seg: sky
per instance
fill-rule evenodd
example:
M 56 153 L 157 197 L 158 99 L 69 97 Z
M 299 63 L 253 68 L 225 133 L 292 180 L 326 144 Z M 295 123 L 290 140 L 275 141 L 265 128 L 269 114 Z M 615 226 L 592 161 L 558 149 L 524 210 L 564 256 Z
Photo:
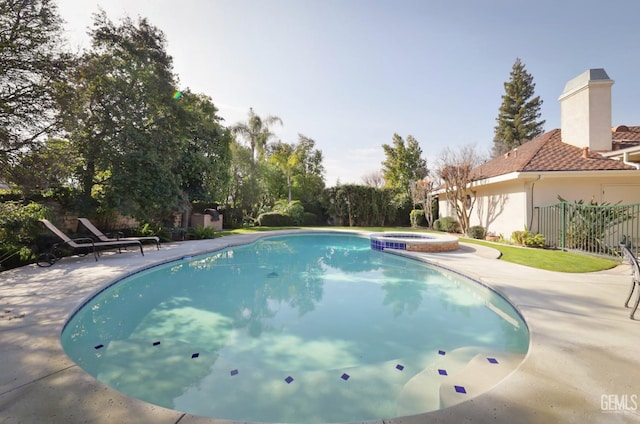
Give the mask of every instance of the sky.
M 58 10 L 65 23 L 65 36 L 71 49 L 76 51 L 90 46 L 87 30 L 92 26 L 92 15 L 102 7 L 114 23 L 126 16 L 145 19 L 164 32 L 181 88 L 210 96 L 227 126 L 247 120 L 250 106 L 259 116 L 276 115 L 284 124 L 272 128 L 278 139 L 295 144 L 300 133 L 313 139 L 323 154 L 326 186 L 351 183 L 362 184 L 364 176 L 381 171 L 384 158 L 382 144 L 392 144 L 393 134 L 417 138 L 429 168 L 434 170 L 444 149 L 473 145 L 480 154 L 489 155 L 504 87 L 516 58 L 520 58 L 535 82 L 535 94 L 543 100 L 541 111 L 546 131 L 560 127 L 559 97 L 567 81 L 589 69 L 602 67 L 615 82 L 612 95 L 613 125 L 640 125 L 640 77 L 640 27 L 637 23 L 640 1 L 634 0 L 481 0 L 57 0 Z

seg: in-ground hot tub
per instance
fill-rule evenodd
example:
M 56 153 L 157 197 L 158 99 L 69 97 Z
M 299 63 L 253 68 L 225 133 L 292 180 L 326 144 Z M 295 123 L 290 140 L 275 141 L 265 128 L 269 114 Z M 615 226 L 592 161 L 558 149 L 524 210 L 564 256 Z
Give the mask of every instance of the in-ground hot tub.
M 406 232 L 381 232 L 371 234 L 370 237 L 372 249 L 381 251 L 387 248 L 421 252 L 443 252 L 458 250 L 458 238 L 450 235 L 428 233 Z

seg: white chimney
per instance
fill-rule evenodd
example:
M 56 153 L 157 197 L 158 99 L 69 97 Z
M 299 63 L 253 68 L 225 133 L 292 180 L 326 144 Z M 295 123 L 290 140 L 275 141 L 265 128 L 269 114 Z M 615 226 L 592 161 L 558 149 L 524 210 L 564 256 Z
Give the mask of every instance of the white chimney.
M 587 147 L 592 151 L 612 151 L 612 145 L 611 131 L 612 125 L 611 96 L 611 88 L 614 83 L 602 68 L 588 70 L 567 82 L 563 92 L 559 98 L 561 113 L 561 123 L 562 141 L 581 148 Z

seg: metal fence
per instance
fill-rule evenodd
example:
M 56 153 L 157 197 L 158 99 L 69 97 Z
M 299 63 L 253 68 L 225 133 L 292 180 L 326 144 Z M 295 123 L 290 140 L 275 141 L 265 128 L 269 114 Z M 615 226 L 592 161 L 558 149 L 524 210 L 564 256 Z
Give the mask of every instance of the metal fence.
M 617 257 L 622 256 L 618 245 L 624 240 L 637 257 L 638 255 L 640 240 L 640 204 L 614 205 L 593 205 L 578 203 L 561 202 L 550 206 L 536 207 L 537 215 L 537 231 L 545 236 L 546 244 L 550 247 L 566 250 L 574 250 L 597 255 Z

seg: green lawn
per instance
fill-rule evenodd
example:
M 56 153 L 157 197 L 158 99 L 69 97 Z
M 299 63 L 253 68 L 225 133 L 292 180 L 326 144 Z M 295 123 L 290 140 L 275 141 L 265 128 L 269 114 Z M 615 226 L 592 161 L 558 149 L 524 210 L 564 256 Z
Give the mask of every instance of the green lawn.
M 613 268 L 621 263 L 619 261 L 582 254 L 553 250 L 525 248 L 467 238 L 461 238 L 462 242 L 487 246 L 495 249 L 501 252 L 500 260 L 515 263 L 526 266 L 558 272 L 579 273 L 599 271 Z M 375 232 L 390 231 L 406 231 L 433 232 L 428 230 L 414 229 L 403 227 L 325 227 L 329 229 L 342 229 L 358 231 L 371 231 Z M 250 227 L 241 229 L 221 231 L 217 236 L 221 236 L 271 230 L 292 229 L 300 227 Z
M 465 238 L 461 238 L 462 242 L 482 245 L 490 247 L 500 251 L 501 255 L 500 259 L 506 261 L 536 268 L 559 272 L 578 273 L 599 271 L 612 268 L 620 264 L 620 261 L 591 256 L 590 255 L 553 250 L 526 248 L 511 246 L 499 243 L 494 243 L 478 240 Z

